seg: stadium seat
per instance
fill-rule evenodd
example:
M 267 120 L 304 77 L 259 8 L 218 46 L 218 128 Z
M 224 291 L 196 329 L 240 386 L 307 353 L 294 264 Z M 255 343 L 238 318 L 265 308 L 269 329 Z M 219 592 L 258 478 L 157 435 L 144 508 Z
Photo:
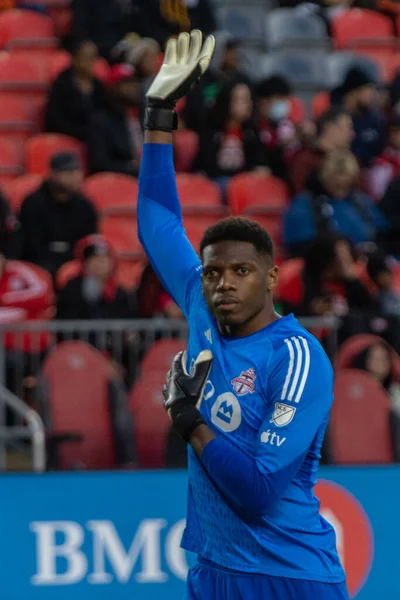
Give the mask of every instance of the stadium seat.
M 263 77 L 267 77 L 278 74 L 288 79 L 291 84 L 295 87 L 296 91 L 305 90 L 312 90 L 317 91 L 326 86 L 326 77 L 325 64 L 326 54 L 320 52 L 308 53 L 304 51 L 293 51 L 285 53 L 270 53 L 263 56 L 260 62 L 259 69 L 259 78 Z
M 101 232 L 110 242 L 119 256 L 132 259 L 139 260 L 144 257 L 144 252 L 137 235 L 137 223 L 135 217 L 126 217 L 108 216 L 101 219 L 100 226 Z
M 181 130 L 177 130 L 173 135 L 174 155 L 175 168 L 177 172 L 186 172 L 190 171 L 194 160 L 197 155 L 199 147 L 199 141 L 198 134 L 192 130 L 185 129 Z
M 357 357 L 369 347 L 378 343 L 383 343 L 389 348 L 388 344 L 378 336 L 371 334 L 357 334 L 346 340 L 341 346 L 338 352 L 335 362 L 335 370 L 338 372 L 343 369 L 347 369 L 352 367 Z M 390 348 L 395 379 L 400 382 L 400 357 L 393 348 Z
M 228 203 L 234 215 L 245 214 L 280 213 L 286 209 L 289 198 L 289 194 L 288 189 L 285 183 L 279 179 L 272 176 L 249 173 L 242 173 L 231 178 L 227 190 Z
M 65 469 L 83 466 L 88 469 L 105 469 L 115 467 L 115 455 L 113 434 L 109 409 L 110 383 L 114 374 L 111 365 L 100 352 L 82 341 L 70 341 L 59 344 L 46 359 L 43 369 L 50 413 L 51 432 L 54 436 L 75 433 L 82 437 L 81 442 L 62 444 L 59 449 L 60 466 Z M 95 373 L 96 377 L 88 377 L 88 373 Z
M 300 258 L 295 258 L 284 261 L 280 266 L 279 271 L 279 280 L 278 285 L 274 292 L 275 299 L 285 299 L 285 290 L 290 286 L 292 281 L 298 278 L 302 271 L 304 266 L 304 260 Z
M 138 454 L 139 466 L 142 468 L 161 468 L 165 466 L 165 456 L 167 436 L 171 423 L 163 405 L 163 399 L 162 388 L 165 382 L 166 370 L 160 370 L 151 373 L 150 377 L 145 376 L 136 382 L 130 393 L 129 399 L 129 403 L 135 425 L 136 433 L 136 445 Z
M 0 183 L 5 184 L 19 175 L 23 174 L 23 168 L 20 159 L 19 149 L 11 141 L 0 136 Z
M 55 47 L 57 41 L 54 34 L 53 22 L 49 17 L 33 11 L 16 9 L 5 11 L 0 14 L 0 48 L 5 49 L 9 49 L 16 46 L 24 46 L 34 49 L 41 46 Z
M 330 105 L 330 96 L 329 92 L 319 92 L 313 97 L 311 105 L 311 111 L 313 119 L 318 119 L 325 111 L 329 109 Z
M 307 110 L 305 105 L 301 98 L 294 96 L 290 97 L 290 112 L 288 118 L 291 121 L 295 124 L 300 124 L 306 119 L 307 115 Z
M 190 216 L 183 216 L 183 224 L 186 231 L 186 234 L 190 242 L 197 253 L 199 253 L 200 243 L 205 231 L 208 227 L 213 225 L 221 219 L 217 216 L 192 215 Z
M 36 63 L 34 56 L 19 56 L 12 53 L 4 52 L 0 52 L 0 91 L 16 92 L 45 91 L 47 87 L 47 77 L 41 66 Z
M 71 137 L 60 134 L 52 134 L 40 134 L 29 139 L 26 145 L 26 168 L 28 172 L 40 175 L 46 177 L 49 173 L 51 157 L 55 154 L 62 151 L 68 151 L 75 152 L 80 155 L 83 167 L 85 167 L 85 154 L 83 144 Z
M 24 145 L 31 134 L 39 132 L 36 124 L 30 121 L 30 115 L 31 111 L 26 102 L 19 98 L 14 96 L 14 94 L 0 93 L 0 134 L 10 140 L 18 149 L 21 162 L 23 162 L 24 149 Z
M 187 215 L 192 214 L 213 214 L 222 216 L 227 213 L 226 208 L 222 205 L 220 189 L 218 185 L 202 175 L 181 173 L 176 175 L 177 188 L 182 208 L 183 214 Z
M 90 176 L 86 179 L 83 186 L 83 193 L 89 197 L 99 213 L 104 215 L 115 214 L 126 214 L 134 215 L 136 211 L 138 192 L 138 187 L 137 180 L 127 175 L 114 173 L 101 173 Z
M 381 79 L 381 74 L 379 66 L 375 61 L 364 55 L 348 51 L 343 52 L 336 52 L 332 53 L 326 57 L 326 65 L 325 78 L 329 87 L 333 88 L 342 84 L 349 69 L 353 67 L 357 67 L 365 71 L 375 82 L 379 82 Z
M 330 438 L 335 464 L 376 464 L 389 463 L 393 461 L 393 453 L 390 436 L 389 421 L 390 399 L 385 389 L 372 377 L 367 373 L 354 369 L 340 370 L 336 375 L 334 389 L 335 400 L 333 404 L 330 420 Z
M 316 47 L 328 50 L 330 46 L 330 40 L 327 34 L 326 26 L 324 22 L 319 16 L 309 13 L 302 14 L 294 9 L 288 8 L 279 8 L 271 11 L 267 14 L 265 22 L 265 39 L 266 45 L 269 50 L 281 50 L 287 48 L 305 50 L 314 50 Z
M 130 291 L 137 287 L 140 281 L 141 276 L 144 268 L 144 264 L 143 260 L 133 260 L 128 258 L 120 257 L 118 258 L 117 275 L 117 280 L 119 284 L 122 287 Z
M 387 47 L 396 45 L 391 22 L 389 18 L 377 12 L 365 9 L 356 8 L 352 8 L 333 17 L 330 23 L 333 40 L 337 50 L 348 48 L 354 48 L 359 45 L 373 47 L 382 46 Z
M 395 76 L 400 66 L 400 54 L 394 53 L 391 49 L 379 48 L 368 48 L 358 47 L 354 49 L 356 53 L 366 57 L 375 62 L 379 69 L 380 76 L 384 82 L 391 82 Z
M 217 11 L 217 20 L 219 29 L 230 33 L 234 38 L 240 42 L 246 42 L 260 45 L 264 43 L 264 24 L 266 12 L 269 9 L 267 5 L 272 3 L 265 0 L 264 6 L 257 6 L 247 5 L 247 7 L 230 5 L 222 8 Z
M 21 206 L 25 198 L 36 190 L 41 184 L 43 180 L 40 175 L 32 174 L 27 174 L 16 178 L 8 182 L 4 187 L 4 191 L 9 202 L 12 210 L 15 214 L 18 214 Z
M 165 382 L 165 375 L 171 367 L 172 361 L 176 354 L 186 348 L 187 344 L 183 339 L 162 339 L 161 340 L 155 341 L 145 355 L 141 364 L 141 373 L 144 375 L 154 371 L 155 372 L 160 371 L 164 372 L 164 384 Z

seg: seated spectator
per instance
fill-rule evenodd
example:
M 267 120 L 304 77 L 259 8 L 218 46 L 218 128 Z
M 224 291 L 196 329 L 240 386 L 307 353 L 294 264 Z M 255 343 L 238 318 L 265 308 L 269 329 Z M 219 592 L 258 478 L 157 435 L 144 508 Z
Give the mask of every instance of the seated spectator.
M 42 266 L 54 275 L 62 264 L 73 259 L 73 249 L 77 241 L 86 236 L 97 231 L 97 215 L 90 201 L 80 193 L 83 176 L 82 168 L 79 158 L 76 154 L 68 152 L 62 152 L 53 156 L 51 163 L 51 171 L 49 179 L 42 184 L 39 189 L 28 196 L 22 204 L 19 217 L 23 259 Z
M 391 264 L 392 260 L 383 253 L 378 251 L 368 257 L 367 268 L 368 275 L 377 287 L 378 293 L 379 313 L 385 316 L 395 316 L 400 317 L 400 294 L 393 289 L 393 272 Z
M 70 44 L 71 58 L 71 66 L 60 74 L 51 88 L 46 113 L 45 131 L 66 134 L 87 144 L 88 138 L 88 126 L 92 113 L 103 106 L 105 93 L 101 82 L 94 76 L 94 67 L 97 56 L 97 49 L 94 43 L 88 40 L 73 39 Z
M 354 135 L 354 131 L 351 117 L 343 108 L 331 108 L 322 114 L 317 123 L 316 139 L 312 145 L 308 145 L 295 152 L 290 163 L 291 182 L 293 187 L 296 192 L 302 191 L 306 187 L 315 191 L 315 186 L 318 186 L 317 173 L 324 159 L 328 153 L 336 150 L 349 149 Z
M 342 237 L 328 234 L 315 240 L 309 248 L 305 258 L 304 267 L 299 277 L 288 282 L 281 292 L 285 313 L 292 312 L 300 316 L 321 316 L 330 315 L 343 316 L 349 313 L 362 312 L 374 312 L 376 305 L 374 298 L 358 278 L 353 252 L 349 241 Z
M 60 293 L 57 305 L 57 319 L 116 319 L 135 318 L 136 312 L 133 301 L 127 292 L 117 284 L 115 273 L 117 264 L 117 260 L 110 245 L 102 235 L 89 235 L 79 242 L 76 249 L 77 258 L 81 261 L 81 273 L 67 283 Z
M 90 121 L 88 143 L 89 162 L 92 173 L 103 172 L 114 172 L 137 176 L 138 172 L 143 140 L 142 132 L 138 116 L 132 113 L 132 109 L 138 109 L 141 91 L 139 82 L 135 76 L 135 70 L 128 64 L 117 64 L 112 67 L 109 75 L 107 101 L 105 107 L 93 115 Z
M 142 87 L 142 94 L 146 93 L 157 71 L 159 65 L 160 47 L 157 41 L 151 38 L 140 38 L 137 36 L 131 36 L 121 42 L 115 49 L 115 55 L 118 59 L 117 62 L 121 63 L 130 64 L 135 70 L 136 76 Z
M 261 166 L 267 172 L 267 159 L 266 152 L 260 140 L 258 131 L 254 123 L 253 102 L 251 91 L 247 83 L 239 83 L 235 81 L 223 87 L 217 97 L 216 102 L 209 115 L 208 124 L 200 133 L 200 144 L 199 153 L 196 160 L 196 167 L 218 183 L 223 191 L 230 177 L 239 173 L 253 170 Z
M 379 232 L 383 232 L 389 227 L 385 218 L 369 196 L 357 188 L 360 173 L 357 161 L 350 151 L 338 150 L 327 155 L 322 164 L 319 174 L 320 192 L 316 193 L 312 190 L 306 190 L 295 197 L 284 217 L 284 243 L 293 256 L 302 256 L 309 246 L 316 238 L 329 232 L 335 232 L 349 238 L 354 245 L 375 241 Z
M 297 140 L 295 124 L 289 119 L 291 107 L 290 99 L 291 89 L 288 83 L 283 77 L 275 75 L 260 82 L 256 89 L 257 107 L 257 112 L 258 118 L 257 123 L 260 133 L 260 139 L 268 151 L 269 163 L 274 175 L 288 181 L 288 171 L 285 153 L 289 148 L 293 148 Z
M 399 208 L 400 190 L 400 175 L 395 177 L 388 187 L 383 197 L 378 205 L 380 210 L 386 218 L 389 224 L 389 228 L 385 233 L 385 238 L 381 242 L 384 247 L 386 253 L 394 256 L 400 260 L 400 212 Z
M 215 33 L 216 43 L 216 47 L 209 67 L 202 77 L 199 83 L 187 96 L 185 106 L 180 115 L 187 127 L 195 131 L 199 132 L 206 123 L 209 111 L 214 105 L 221 88 L 231 82 L 237 81 L 242 83 L 248 81 L 247 77 L 240 70 L 238 50 L 238 44 L 229 32 L 221 31 Z
M 375 199 L 381 199 L 393 178 L 400 175 L 400 117 L 389 121 L 387 133 L 387 144 L 383 152 L 374 162 L 368 173 L 368 185 L 370 192 Z
M 373 159 L 382 152 L 384 143 L 384 135 L 386 124 L 385 116 L 377 109 L 376 94 L 376 85 L 366 72 L 357 67 L 352 67 L 348 72 L 342 85 L 332 92 L 332 103 L 341 105 L 344 109 L 348 111 L 352 118 L 355 132 L 355 136 L 352 145 L 352 151 L 358 159 L 363 167 L 368 167 Z

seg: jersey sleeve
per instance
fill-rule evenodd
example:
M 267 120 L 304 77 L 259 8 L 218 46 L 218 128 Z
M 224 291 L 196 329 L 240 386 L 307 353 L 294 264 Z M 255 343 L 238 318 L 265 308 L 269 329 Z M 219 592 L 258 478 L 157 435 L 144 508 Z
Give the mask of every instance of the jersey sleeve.
M 296 475 L 304 460 L 320 428 L 327 423 L 333 398 L 333 372 L 330 362 L 323 350 L 311 340 L 300 335 L 285 339 L 282 347 L 277 352 L 267 386 L 268 410 L 258 434 L 255 455 L 260 472 L 269 479 L 277 496 L 282 497 L 286 488 Z
M 201 263 L 194 249 L 187 238 L 183 225 L 180 205 L 177 191 L 173 161 L 172 146 L 163 144 L 144 144 L 139 180 L 138 217 L 138 230 L 139 238 L 154 269 L 167 292 L 173 297 L 187 317 L 193 293 L 200 288 L 201 276 Z

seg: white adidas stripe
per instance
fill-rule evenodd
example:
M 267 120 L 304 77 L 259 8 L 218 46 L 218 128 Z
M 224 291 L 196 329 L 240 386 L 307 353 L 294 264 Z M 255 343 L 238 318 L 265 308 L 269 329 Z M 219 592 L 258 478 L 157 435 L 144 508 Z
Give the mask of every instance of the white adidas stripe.
M 296 403 L 300 402 L 306 383 L 310 366 L 310 353 L 307 340 L 304 337 L 300 336 L 284 340 L 287 345 L 289 353 L 289 364 L 287 373 L 281 395 L 281 400 L 293 401 Z M 303 372 L 300 380 L 300 375 L 304 364 Z

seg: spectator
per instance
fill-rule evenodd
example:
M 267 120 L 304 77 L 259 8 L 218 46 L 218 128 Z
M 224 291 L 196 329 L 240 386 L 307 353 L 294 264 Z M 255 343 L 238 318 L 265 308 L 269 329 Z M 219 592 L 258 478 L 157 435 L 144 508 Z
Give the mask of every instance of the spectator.
M 0 190 L 0 229 L 1 251 L 6 258 L 13 258 L 18 255 L 19 252 L 18 248 L 17 231 L 17 225 L 15 217 L 11 211 L 7 201 Z
M 135 318 L 136 312 L 132 299 L 126 291 L 117 284 L 115 272 L 116 273 L 117 262 L 111 246 L 102 235 L 89 235 L 79 242 L 76 249 L 76 255 L 81 264 L 81 273 L 76 277 L 70 280 L 60 292 L 57 308 L 57 319 L 116 319 Z
M 214 105 L 217 97 L 222 87 L 227 84 L 235 81 L 243 83 L 249 81 L 246 77 L 240 70 L 239 64 L 238 45 L 232 35 L 224 31 L 215 33 L 216 43 L 216 47 L 209 67 L 194 90 L 188 94 L 183 112 L 181 115 L 187 127 L 199 132 L 206 123 L 208 114 L 210 110 Z
M 219 184 L 224 192 L 229 177 L 240 173 L 262 167 L 266 170 L 267 158 L 265 150 L 260 140 L 258 131 L 254 123 L 252 92 L 247 84 L 234 81 L 223 87 L 219 93 L 208 120 L 208 126 L 200 134 L 200 147 L 198 156 L 196 160 L 196 166 Z
M 400 116 L 389 122 L 387 134 L 387 144 L 383 152 L 375 161 L 368 174 L 369 189 L 372 195 L 376 199 L 381 199 L 393 178 L 400 175 Z
M 290 165 L 291 176 L 291 180 L 293 187 L 296 192 L 301 192 L 305 187 L 318 191 L 319 185 L 317 173 L 324 159 L 329 152 L 336 150 L 349 149 L 354 135 L 352 120 L 349 114 L 344 109 L 335 107 L 328 110 L 322 114 L 317 123 L 316 139 L 313 145 L 305 146 L 295 153 Z
M 281 292 L 285 313 L 292 312 L 301 316 L 322 316 L 329 315 L 344 316 L 350 312 L 373 312 L 376 308 L 375 300 L 364 285 L 358 279 L 353 252 L 349 241 L 345 238 L 329 234 L 315 240 L 314 244 L 309 247 L 300 276 L 288 282 Z
M 73 39 L 71 43 L 71 66 L 60 74 L 51 88 L 46 113 L 46 131 L 65 134 L 87 143 L 88 139 L 88 123 L 93 112 L 103 106 L 105 98 L 103 85 L 94 75 L 94 67 L 97 56 L 97 49 L 94 43 L 88 40 Z
M 88 150 L 91 172 L 116 172 L 134 176 L 138 174 L 143 138 L 137 111 L 135 115 L 132 109 L 138 110 L 140 98 L 140 85 L 135 75 L 135 71 L 132 66 L 125 64 L 117 64 L 111 68 L 108 81 L 108 90 L 106 106 L 92 116 L 89 129 Z
M 184 319 L 183 314 L 178 306 L 167 293 L 164 289 L 159 279 L 149 263 L 144 270 L 137 290 L 137 294 L 140 318 L 152 318 L 158 316 L 174 319 Z
M 156 73 L 159 63 L 160 47 L 157 41 L 151 38 L 140 38 L 136 36 L 132 36 L 133 39 L 129 38 L 122 41 L 115 49 L 115 55 L 119 60 L 116 62 L 130 64 L 135 70 L 137 79 L 141 82 L 142 88 L 142 92 L 146 93 Z
M 387 221 L 373 202 L 371 198 L 356 187 L 359 179 L 359 166 L 354 156 L 347 150 L 337 150 L 327 155 L 322 164 L 319 174 L 321 192 L 317 194 L 311 190 L 298 194 L 294 199 L 284 218 L 284 241 L 293 256 L 301 256 L 314 239 L 329 232 L 336 232 L 350 239 L 353 244 L 375 241 L 378 233 L 386 230 L 388 226 Z
M 342 85 L 332 92 L 332 102 L 340 104 L 352 116 L 355 134 L 352 146 L 352 150 L 360 162 L 363 167 L 368 167 L 373 159 L 381 153 L 383 149 L 384 139 L 384 133 L 386 124 L 384 116 L 376 107 L 376 85 L 366 72 L 357 67 L 352 67 L 348 72 Z
M 394 290 L 393 283 L 393 271 L 390 258 L 386 257 L 384 253 L 377 251 L 368 257 L 367 270 L 369 276 L 377 288 L 378 292 L 379 313 L 388 316 L 395 316 L 400 317 L 400 294 Z
M 382 241 L 386 253 L 394 256 L 400 259 L 400 212 L 399 208 L 400 190 L 400 174 L 390 183 L 382 199 L 379 203 L 379 208 L 386 218 L 389 223 L 389 228 L 385 233 L 385 237 Z
M 76 154 L 68 152 L 62 152 L 53 156 L 51 163 L 51 171 L 49 179 L 44 182 L 38 190 L 28 196 L 24 201 L 21 208 L 19 217 L 22 242 L 22 258 L 43 267 L 54 275 L 61 265 L 73 258 L 73 248 L 77 241 L 88 234 L 95 233 L 97 229 L 97 216 L 92 204 L 80 192 L 83 174 L 79 158 Z

